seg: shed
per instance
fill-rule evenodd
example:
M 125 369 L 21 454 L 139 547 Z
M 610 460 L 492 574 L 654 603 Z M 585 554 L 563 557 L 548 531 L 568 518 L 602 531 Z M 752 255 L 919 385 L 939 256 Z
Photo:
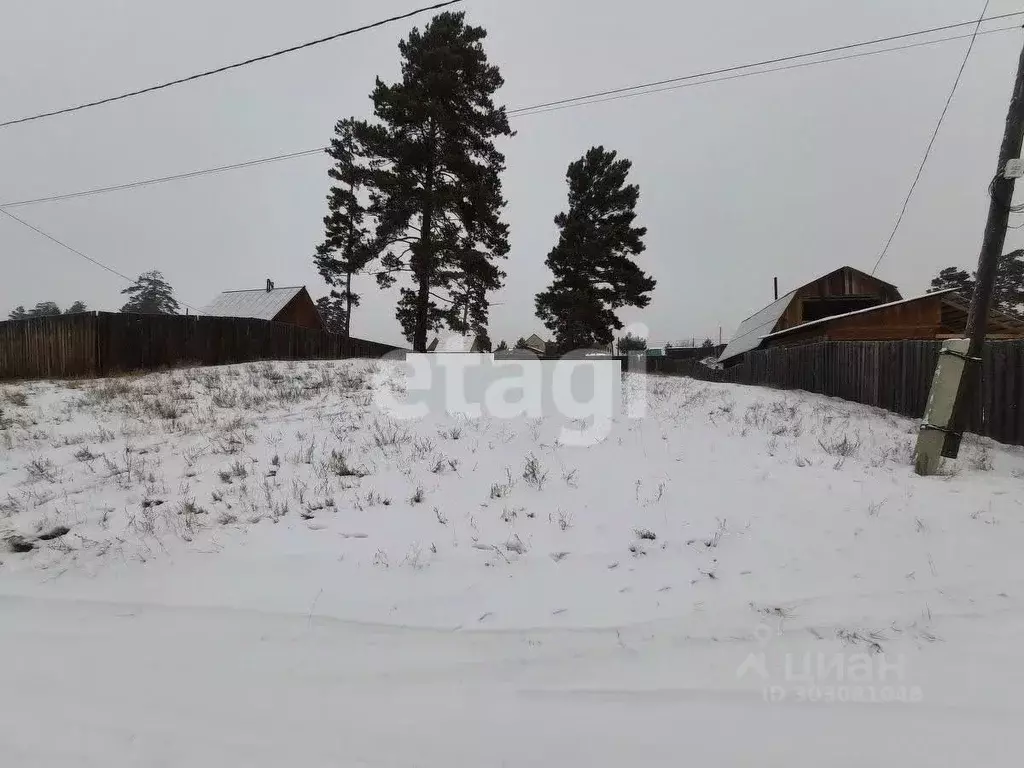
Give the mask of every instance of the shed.
M 304 286 L 277 288 L 269 280 L 266 289 L 229 291 L 222 293 L 200 310 L 202 314 L 211 316 L 256 319 L 284 323 L 315 330 L 325 330 L 326 326 L 315 304 Z

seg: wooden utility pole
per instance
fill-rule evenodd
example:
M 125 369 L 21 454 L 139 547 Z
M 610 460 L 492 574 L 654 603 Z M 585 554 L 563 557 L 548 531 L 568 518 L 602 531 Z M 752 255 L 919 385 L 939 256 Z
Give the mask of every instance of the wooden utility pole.
M 1007 164 L 1020 158 L 1024 136 L 1024 50 L 1022 48 L 999 156 L 998 168 L 990 187 L 990 207 L 978 264 L 976 283 L 970 306 L 965 335 L 969 338 L 967 364 L 956 396 L 951 424 L 943 445 L 942 457 L 954 458 L 958 456 L 961 438 L 981 373 L 980 359 L 986 337 L 988 317 L 999 260 L 1003 252 L 1015 186 L 1015 175 L 1007 172 Z

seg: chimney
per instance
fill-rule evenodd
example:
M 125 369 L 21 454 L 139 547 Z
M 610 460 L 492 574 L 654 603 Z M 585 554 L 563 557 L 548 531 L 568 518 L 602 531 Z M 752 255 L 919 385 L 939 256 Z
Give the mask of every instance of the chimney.
M 779 292 L 778 277 L 774 277 L 774 297 L 776 301 L 779 299 Z M 268 283 L 269 286 L 269 280 Z
M 266 290 L 269 294 L 274 288 L 274 283 L 269 279 L 267 279 L 266 284 Z

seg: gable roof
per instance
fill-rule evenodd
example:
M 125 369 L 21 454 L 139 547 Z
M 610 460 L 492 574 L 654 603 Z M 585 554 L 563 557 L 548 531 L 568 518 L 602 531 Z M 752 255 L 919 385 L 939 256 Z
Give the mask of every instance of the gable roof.
M 853 267 L 847 265 L 838 268 L 816 278 L 800 286 L 789 293 L 781 297 L 750 317 L 743 321 L 719 358 L 719 363 L 753 350 L 759 346 L 762 340 L 773 332 L 776 325 L 797 293 L 808 286 L 828 279 L 844 271 L 857 274 L 890 289 L 896 296 L 900 295 L 898 288 L 894 285 Z
M 741 355 L 758 347 L 764 337 L 771 334 L 779 320 L 785 312 L 796 293 L 795 289 L 758 312 L 744 320 L 720 356 L 719 362 Z
M 229 291 L 222 293 L 200 310 L 201 314 L 221 317 L 250 318 L 271 321 L 298 295 L 305 290 L 304 286 L 276 288 L 269 291 L 264 289 Z
M 881 279 L 874 275 L 847 265 L 841 267 L 817 278 L 807 283 L 802 287 L 827 279 L 840 272 L 845 271 L 855 273 L 860 276 L 874 282 L 891 289 L 898 295 L 901 295 L 897 286 Z
M 469 353 L 478 351 L 478 341 L 477 337 L 471 334 L 464 334 L 450 333 L 438 337 L 429 347 L 427 351 L 439 353 Z

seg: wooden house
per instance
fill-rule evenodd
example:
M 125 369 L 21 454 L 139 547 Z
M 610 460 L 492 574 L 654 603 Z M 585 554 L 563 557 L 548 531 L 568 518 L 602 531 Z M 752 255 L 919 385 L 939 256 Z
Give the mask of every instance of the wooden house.
M 316 306 L 305 287 L 301 286 L 281 288 L 277 288 L 268 279 L 266 289 L 230 291 L 222 293 L 201 310 L 201 314 L 211 316 L 258 319 L 289 324 L 308 329 L 325 330 L 326 326 Z
M 966 326 L 967 300 L 953 291 L 940 291 L 904 300 L 896 287 L 861 271 L 847 266 L 791 291 L 743 321 L 718 360 L 726 366 L 739 362 L 745 353 L 762 348 L 830 340 L 866 341 L 895 340 L 936 340 L 962 336 Z M 989 319 L 989 339 L 1024 338 L 1024 321 L 993 309 Z
M 772 333 L 764 339 L 763 345 L 767 347 L 825 341 L 939 340 L 964 337 L 970 301 L 953 290 L 945 290 L 837 316 L 829 317 Z M 987 338 L 991 340 L 1003 340 L 1024 338 L 1024 320 L 992 308 L 987 325 Z

